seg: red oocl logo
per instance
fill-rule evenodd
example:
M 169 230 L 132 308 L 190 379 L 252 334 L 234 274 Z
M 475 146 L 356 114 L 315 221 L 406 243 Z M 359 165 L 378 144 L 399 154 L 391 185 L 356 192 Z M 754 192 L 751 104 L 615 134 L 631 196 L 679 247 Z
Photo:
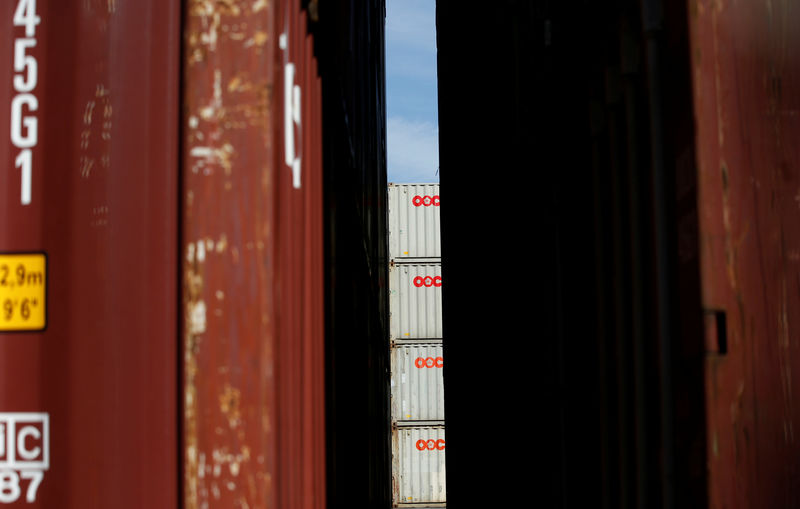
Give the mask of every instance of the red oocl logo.
M 443 357 L 429 357 L 425 358 L 421 357 L 417 357 L 415 361 L 415 366 L 418 368 L 439 368 L 443 367 Z
M 428 287 L 434 286 L 435 287 L 442 287 L 442 281 L 440 276 L 430 277 L 432 276 L 426 276 L 424 277 L 418 276 L 413 279 L 414 286 L 419 287 L 423 286 Z
M 428 196 L 428 195 L 423 196 L 415 195 L 412 200 L 413 205 L 417 207 L 422 206 L 428 207 L 429 206 L 440 206 L 440 199 L 439 195 Z
M 421 439 L 416 442 L 416 448 L 421 451 L 428 450 L 445 450 L 445 440 L 441 439 L 435 440 L 431 439 L 427 440 Z

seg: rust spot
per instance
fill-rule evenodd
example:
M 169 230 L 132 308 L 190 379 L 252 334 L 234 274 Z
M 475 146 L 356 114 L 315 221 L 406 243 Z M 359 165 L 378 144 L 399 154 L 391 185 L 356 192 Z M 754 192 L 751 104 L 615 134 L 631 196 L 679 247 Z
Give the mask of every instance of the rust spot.
M 216 11 L 229 16 L 237 16 L 241 15 L 241 8 L 237 4 L 237 0 L 216 0 Z
M 261 31 L 259 31 L 253 36 L 253 40 L 255 44 L 260 46 L 264 44 L 265 44 L 268 39 L 268 35 L 267 32 Z
M 241 423 L 240 410 L 240 403 L 241 395 L 240 391 L 229 384 L 226 384 L 221 395 L 219 396 L 220 410 L 222 414 L 227 418 L 230 428 L 235 428 Z
M 197 249 L 204 244 L 191 242 L 186 247 L 186 263 L 184 263 L 183 286 L 186 329 L 184 340 L 184 414 L 185 464 L 184 484 L 186 493 L 185 497 L 186 507 L 194 509 L 198 507 L 198 467 L 200 459 L 198 452 L 198 418 L 196 377 L 198 372 L 197 356 L 199 348 L 200 334 L 205 331 L 205 306 L 202 299 L 203 277 L 200 270 L 201 262 Z M 202 321 L 200 315 L 201 310 L 203 315 Z

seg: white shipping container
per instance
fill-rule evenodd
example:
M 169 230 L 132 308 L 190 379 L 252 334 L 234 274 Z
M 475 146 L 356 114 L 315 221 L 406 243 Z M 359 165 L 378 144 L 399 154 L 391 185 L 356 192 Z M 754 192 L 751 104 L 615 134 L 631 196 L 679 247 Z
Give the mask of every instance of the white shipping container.
M 444 407 L 443 369 L 444 361 L 441 344 L 404 344 L 393 347 L 391 357 L 391 374 L 392 421 L 441 421 L 445 420 Z
M 404 504 L 439 503 L 446 502 L 445 433 L 444 426 L 428 426 L 424 427 L 407 427 L 396 428 L 393 432 L 393 486 L 395 502 L 400 506 Z
M 392 339 L 423 339 L 442 338 L 442 292 L 441 263 L 404 263 L 390 266 L 390 334 Z
M 388 190 L 389 222 L 389 253 L 391 259 L 408 258 L 441 258 L 439 184 L 389 184 Z

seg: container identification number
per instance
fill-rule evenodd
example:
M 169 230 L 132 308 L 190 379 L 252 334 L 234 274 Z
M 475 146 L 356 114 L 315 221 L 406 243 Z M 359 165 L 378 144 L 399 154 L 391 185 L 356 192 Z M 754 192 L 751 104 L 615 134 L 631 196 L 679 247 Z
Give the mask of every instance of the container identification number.
M 49 469 L 49 413 L 0 413 L 0 503 L 5 504 L 14 503 L 22 496 L 24 481 L 28 481 L 25 491 L 25 501 L 29 503 L 35 502 L 39 486 L 44 478 L 44 472 Z
M 22 205 L 31 204 L 32 186 L 33 151 L 38 141 L 38 119 L 34 114 L 39 108 L 38 98 L 32 93 L 38 84 L 38 66 L 36 58 L 27 52 L 36 47 L 37 41 L 35 37 L 37 25 L 42 21 L 36 14 L 36 0 L 18 0 L 13 19 L 13 26 L 24 27 L 25 36 L 14 39 L 13 62 L 13 86 L 16 93 L 11 102 L 11 117 L 10 136 L 12 144 L 20 150 L 15 159 L 15 167 L 20 169 L 21 185 L 20 200 Z

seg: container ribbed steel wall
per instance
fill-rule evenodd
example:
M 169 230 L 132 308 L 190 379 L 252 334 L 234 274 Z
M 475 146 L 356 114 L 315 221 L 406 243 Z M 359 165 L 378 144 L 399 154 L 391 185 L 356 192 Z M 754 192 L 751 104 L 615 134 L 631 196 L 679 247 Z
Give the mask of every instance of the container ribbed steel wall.
M 179 95 L 180 3 L 155 0 L 6 0 L 0 2 L 0 291 L 0 482 L 0 505 L 33 508 L 114 508 L 125 509 L 178 507 L 178 376 L 175 339 L 177 324 L 178 99 Z M 23 301 L 17 305 L 9 286 L 16 281 L 15 287 L 44 308 L 43 326 L 17 329 L 6 322 L 13 316 L 27 317 Z M 26 252 L 25 258 L 9 258 L 9 253 Z M 34 262 L 46 256 L 45 265 Z
M 389 202 L 389 246 L 391 259 L 412 258 L 436 258 L 441 257 L 439 190 L 439 184 L 390 184 L 388 188 Z
M 321 88 L 307 14 L 299 0 L 268 2 L 213 2 L 189 0 L 185 2 L 182 114 L 183 134 L 182 213 L 184 337 L 183 348 L 183 507 L 279 507 L 283 509 L 319 509 L 325 506 L 324 307 Z
M 391 367 L 392 379 L 392 418 L 396 421 L 421 420 L 444 420 L 444 391 L 442 374 L 444 362 L 441 343 L 435 344 L 410 344 L 396 345 L 392 350 L 392 363 Z
M 395 498 L 399 505 L 407 504 L 444 503 L 446 499 L 445 436 L 444 426 L 397 427 L 393 432 L 394 466 L 394 482 Z
M 442 338 L 442 296 L 441 289 L 442 283 L 440 262 L 430 262 L 428 263 L 410 263 L 396 264 L 390 267 L 390 301 L 391 319 L 390 330 L 392 339 L 413 339 Z

